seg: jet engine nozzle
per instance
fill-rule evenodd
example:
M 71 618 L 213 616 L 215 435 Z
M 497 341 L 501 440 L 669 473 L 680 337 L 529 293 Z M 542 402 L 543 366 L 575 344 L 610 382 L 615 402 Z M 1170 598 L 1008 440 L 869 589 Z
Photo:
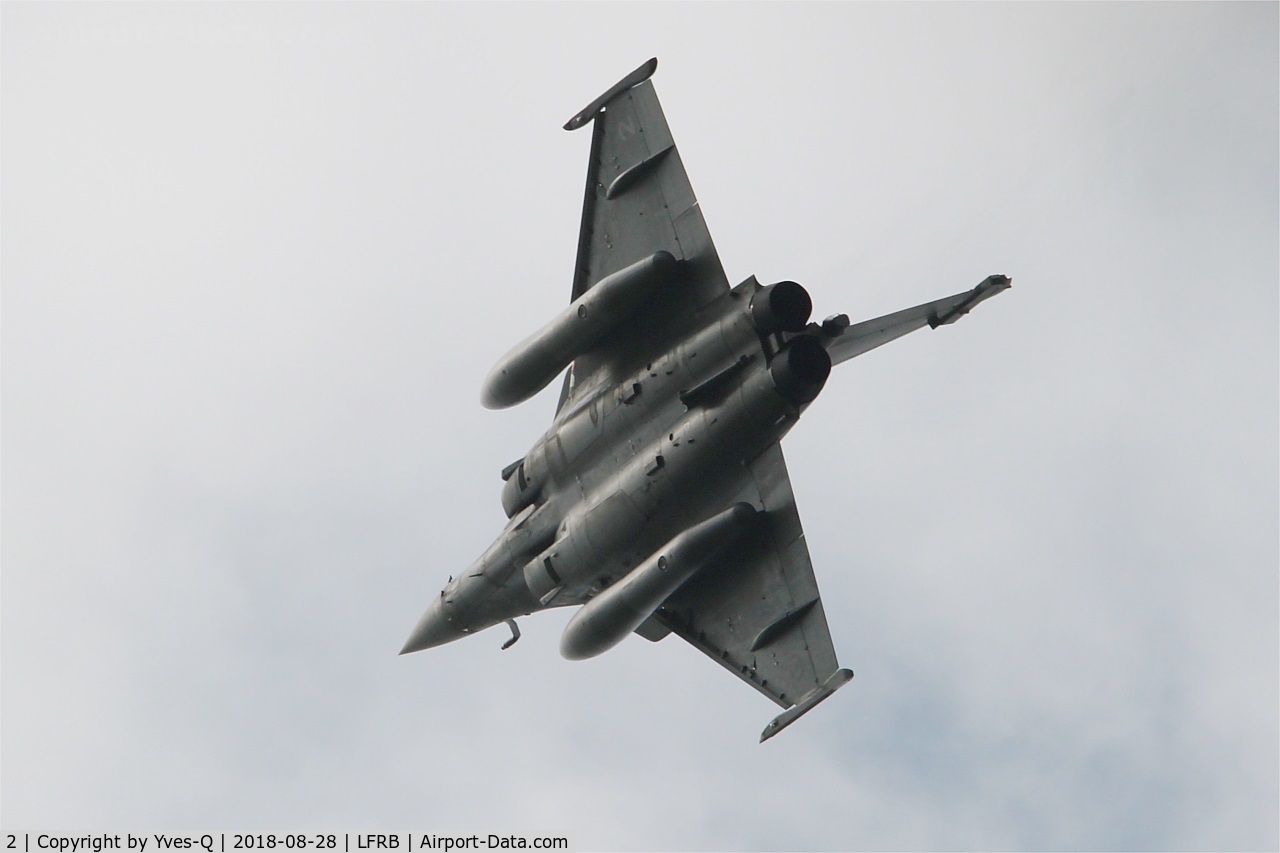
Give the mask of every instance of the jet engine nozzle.
M 571 303 L 559 316 L 507 353 L 489 373 L 482 388 L 482 404 L 489 409 L 505 408 L 527 400 L 545 387 L 578 356 L 587 351 L 636 309 L 659 284 L 674 275 L 678 261 L 668 251 L 659 251 L 602 279 Z
M 776 355 L 769 364 L 769 371 L 775 387 L 784 398 L 798 406 L 810 403 L 818 396 L 830 373 L 832 365 L 831 359 L 826 349 L 818 339 L 811 335 L 799 335 L 788 342 L 785 348 Z
M 738 503 L 707 520 L 682 532 L 615 584 L 595 596 L 576 613 L 564 630 L 560 646 L 562 657 L 571 660 L 580 660 L 601 654 L 620 642 L 646 619 L 681 585 L 739 537 L 755 518 L 756 510 L 750 504 Z
M 782 281 L 759 289 L 751 299 L 750 308 L 753 323 L 759 332 L 766 335 L 781 332 L 798 332 L 805 328 L 812 311 L 812 301 L 804 287 L 793 281 Z

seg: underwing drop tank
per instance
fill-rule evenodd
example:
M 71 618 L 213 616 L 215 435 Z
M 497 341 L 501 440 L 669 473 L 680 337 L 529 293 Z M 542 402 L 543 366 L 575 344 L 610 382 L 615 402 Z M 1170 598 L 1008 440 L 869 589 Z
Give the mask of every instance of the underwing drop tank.
M 563 632 L 560 649 L 563 657 L 570 660 L 581 660 L 601 654 L 621 642 L 658 608 L 674 591 L 738 538 L 755 519 L 756 511 L 750 504 L 738 503 L 679 534 L 614 585 L 597 594 L 576 613 Z
M 674 276 L 678 262 L 670 252 L 659 251 L 604 278 L 576 299 L 556 318 L 507 353 L 488 374 L 482 390 L 482 404 L 489 409 L 507 408 L 528 399 L 544 388 L 578 356 L 588 351 L 638 307 L 664 281 Z

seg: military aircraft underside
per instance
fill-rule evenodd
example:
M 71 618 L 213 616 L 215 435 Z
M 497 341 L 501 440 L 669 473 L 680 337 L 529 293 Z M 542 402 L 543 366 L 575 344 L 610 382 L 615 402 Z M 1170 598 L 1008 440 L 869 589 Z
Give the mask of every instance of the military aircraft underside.
M 1007 276 L 990 276 L 971 290 L 854 325 L 845 314 L 810 323 L 811 301 L 803 286 L 790 281 L 762 286 L 754 277 L 730 288 L 651 83 L 655 58 L 618 83 L 567 123 L 567 131 L 594 125 L 570 306 L 500 360 L 484 383 L 482 403 L 500 409 L 527 400 L 566 372 L 553 424 L 525 456 L 503 469 L 502 507 L 510 520 L 495 542 L 432 600 L 400 653 L 424 650 L 506 622 L 513 632 L 504 649 L 520 638 L 514 618 L 554 607 L 578 606 L 561 639 L 561 654 L 573 660 L 599 655 L 634 633 L 654 642 L 674 633 L 785 709 L 762 731 L 762 741 L 776 734 L 853 678 L 839 667 L 779 442 L 821 391 L 833 366 L 917 329 L 947 325 L 1011 285 Z

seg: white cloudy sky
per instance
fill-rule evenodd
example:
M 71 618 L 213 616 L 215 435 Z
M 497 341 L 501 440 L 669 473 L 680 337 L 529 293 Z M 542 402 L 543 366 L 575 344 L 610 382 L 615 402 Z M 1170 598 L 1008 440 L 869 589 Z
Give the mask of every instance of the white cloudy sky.
M 2 9 L 3 190 L 3 818 L 7 829 L 282 829 L 569 832 L 586 849 L 1276 849 L 1278 838 L 1277 5 L 93 5 L 5 3 Z M 546 428 L 556 392 L 498 414 L 479 407 L 479 383 L 495 359 L 564 304 L 570 285 L 589 132 L 563 133 L 566 118 L 651 55 L 661 58 L 655 82 L 730 280 L 796 278 L 813 293 L 817 313 L 872 317 L 1009 273 L 1016 286 L 954 327 L 918 334 L 843 366 L 785 446 L 841 663 L 858 673 L 852 685 L 773 742 L 755 743 L 776 708 L 675 639 L 655 645 L 634 638 L 597 660 L 569 664 L 556 653 L 566 612 L 524 619 L 524 641 L 504 654 L 502 629 L 415 656 L 395 655 L 427 601 L 489 543 L 502 524 L 498 473 Z

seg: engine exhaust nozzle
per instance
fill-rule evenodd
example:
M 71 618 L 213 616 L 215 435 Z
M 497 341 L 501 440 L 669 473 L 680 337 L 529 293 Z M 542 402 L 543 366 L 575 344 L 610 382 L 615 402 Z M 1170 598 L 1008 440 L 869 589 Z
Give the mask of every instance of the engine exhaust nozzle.
M 766 335 L 782 332 L 798 332 L 804 329 L 812 312 L 812 301 L 804 287 L 793 281 L 783 281 L 760 288 L 751 299 L 750 308 L 753 323 L 759 332 Z
M 784 349 L 773 358 L 769 365 L 769 371 L 775 387 L 782 396 L 797 406 L 806 405 L 815 399 L 824 386 L 832 367 L 831 359 L 826 349 L 816 337 L 807 334 L 797 336 L 789 341 Z

